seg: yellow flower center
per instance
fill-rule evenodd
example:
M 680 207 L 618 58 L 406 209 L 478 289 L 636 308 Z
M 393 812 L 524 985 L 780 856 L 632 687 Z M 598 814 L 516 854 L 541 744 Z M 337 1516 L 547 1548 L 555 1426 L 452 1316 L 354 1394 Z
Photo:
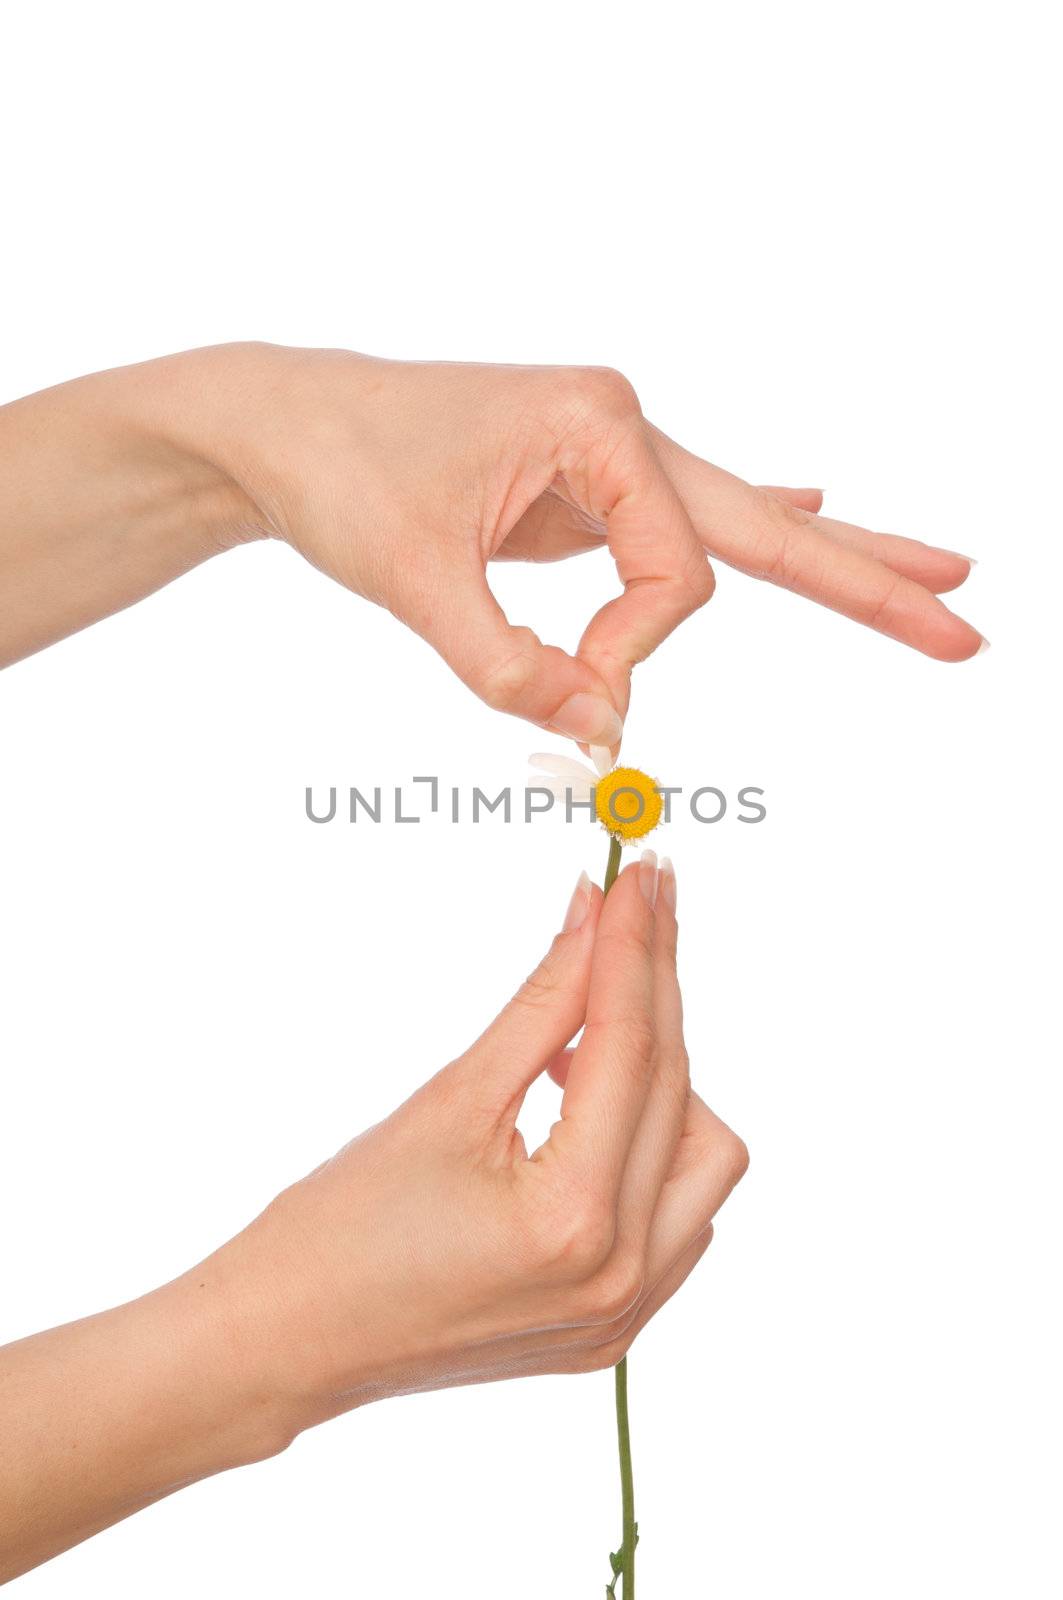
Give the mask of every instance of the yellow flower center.
M 633 840 L 648 834 L 660 821 L 663 803 L 652 778 L 637 769 L 619 766 L 597 781 L 595 792 L 596 813 L 603 826 L 612 834 L 624 840 Z

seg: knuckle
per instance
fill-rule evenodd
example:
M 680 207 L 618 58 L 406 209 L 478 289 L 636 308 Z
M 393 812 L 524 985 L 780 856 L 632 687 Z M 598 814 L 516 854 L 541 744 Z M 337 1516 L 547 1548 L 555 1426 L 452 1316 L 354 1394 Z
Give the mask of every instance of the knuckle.
M 616 1220 L 611 1208 L 601 1203 L 586 1203 L 574 1216 L 574 1228 L 569 1240 L 568 1261 L 581 1281 L 599 1271 L 609 1255 L 614 1243 Z
M 602 410 L 618 416 L 639 414 L 640 406 L 636 392 L 630 381 L 619 370 L 606 366 L 589 366 L 572 369 L 573 384 L 579 398 L 597 410 Z
M 649 1062 L 654 1056 L 657 1046 L 657 1028 L 653 1017 L 647 1012 L 639 1011 L 623 1019 L 624 1042 L 626 1050 L 644 1062 Z
M 618 1012 L 588 1020 L 584 1029 L 584 1040 L 595 1048 L 596 1057 L 607 1068 L 622 1069 L 626 1063 L 634 1061 L 647 1068 L 654 1059 L 657 1048 L 657 1029 L 653 1016 L 640 1009 L 628 1012 Z
M 580 441 L 583 446 L 594 440 L 601 448 L 603 441 L 607 444 L 606 456 L 623 446 L 641 426 L 641 408 L 633 386 L 620 372 L 606 367 L 574 367 L 565 369 L 553 395 L 554 426 L 563 439 Z
M 814 524 L 814 515 L 789 501 L 781 499 L 762 488 L 754 488 L 754 493 L 762 516 L 779 528 L 806 528 Z
M 615 1236 L 615 1216 L 611 1208 L 602 1203 L 585 1199 L 570 1201 L 544 1221 L 539 1231 L 536 1252 L 540 1266 L 550 1279 L 566 1286 L 587 1284 L 601 1271 L 611 1252 Z
M 686 579 L 686 584 L 694 603 L 695 609 L 702 607 L 711 599 L 715 591 L 716 583 L 714 572 L 708 561 L 704 559 L 698 559 L 693 561 Z
M 741 1179 L 749 1167 L 749 1152 L 744 1140 L 729 1128 L 723 1128 L 704 1149 L 704 1159 L 707 1165 L 710 1161 L 720 1174 L 728 1193 Z
M 634 1339 L 634 1332 L 629 1318 L 618 1331 L 610 1331 L 607 1336 L 580 1340 L 569 1344 L 565 1349 L 556 1369 L 564 1373 L 587 1374 L 614 1368 L 624 1356 Z
M 555 968 L 548 957 L 524 981 L 514 998 L 517 1005 L 535 1010 L 542 1008 L 555 998 L 561 985 L 561 981 Z
M 643 1262 L 633 1256 L 610 1261 L 584 1288 L 580 1309 L 585 1320 L 598 1324 L 613 1324 L 624 1320 L 642 1298 L 645 1286 Z
M 867 617 L 867 624 L 872 628 L 879 628 L 885 623 L 904 584 L 904 577 L 900 574 L 894 574 L 879 598 L 871 605 Z
M 792 589 L 796 581 L 796 567 L 793 554 L 793 538 L 785 531 L 773 540 L 766 554 L 763 564 L 763 576 L 769 581 L 784 589 Z
M 733 1184 L 737 1184 L 748 1170 L 750 1157 L 748 1147 L 742 1138 L 729 1130 L 728 1169 Z
M 513 633 L 514 650 L 501 661 L 486 667 L 477 674 L 476 688 L 480 696 L 491 709 L 505 711 L 510 710 L 521 701 L 536 673 L 536 656 L 541 643 L 530 628 L 514 628 Z
M 813 520 L 809 514 L 760 490 L 756 490 L 758 514 L 757 521 L 763 531 L 758 541 L 759 549 L 754 551 L 754 565 L 758 575 L 782 588 L 791 589 L 797 584 L 800 566 L 799 550 L 808 544 L 803 536 Z
M 586 1353 L 585 1358 L 587 1364 L 584 1370 L 593 1371 L 607 1370 L 616 1366 L 626 1355 L 633 1340 L 633 1334 L 626 1333 L 605 1343 Z
M 647 961 L 652 959 L 654 951 L 653 929 L 649 917 L 639 917 L 623 927 L 604 930 L 598 934 L 597 947 L 608 950 L 610 964 L 622 980 L 634 980 Z

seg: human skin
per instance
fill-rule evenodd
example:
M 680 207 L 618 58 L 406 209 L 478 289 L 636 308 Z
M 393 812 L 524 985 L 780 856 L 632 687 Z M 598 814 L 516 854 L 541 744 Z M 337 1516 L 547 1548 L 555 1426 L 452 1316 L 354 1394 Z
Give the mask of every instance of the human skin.
M 629 382 L 613 370 L 389 362 L 347 352 L 250 344 L 207 348 L 86 377 L 0 407 L 0 665 L 16 660 L 132 602 L 211 556 L 254 538 L 281 538 L 349 589 L 387 608 L 431 643 L 461 678 L 490 705 L 583 743 L 618 748 L 633 668 L 713 592 L 710 557 L 809 597 L 945 662 L 976 655 L 983 637 L 936 598 L 968 577 L 968 557 L 820 516 L 817 490 L 755 488 L 681 448 L 645 420 Z M 624 588 L 589 621 L 574 657 L 508 621 L 491 594 L 486 574 L 491 559 L 556 560 L 608 543 Z
M 545 963 L 481 1039 L 390 1117 L 279 1197 L 258 1220 L 188 1274 L 130 1304 L 14 1344 L 0 1354 L 0 1580 L 14 1576 L 189 1482 L 278 1452 L 303 1429 L 369 1400 L 416 1388 L 613 1365 L 709 1245 L 712 1217 L 745 1167 L 744 1146 L 690 1091 L 674 968 L 674 876 L 647 865 L 622 873 L 607 902 L 585 882 Z M 821 518 L 817 490 L 756 489 L 685 452 L 644 420 L 630 385 L 613 371 L 388 363 L 350 354 L 249 345 L 203 350 L 81 379 L 0 409 L 0 664 L 16 660 L 138 599 L 211 556 L 254 538 L 284 538 L 322 569 L 418 630 L 486 703 L 588 744 L 619 745 L 632 668 L 713 591 L 707 553 L 811 597 L 945 661 L 975 655 L 982 638 L 935 598 L 968 576 L 966 557 Z M 552 560 L 599 547 L 607 541 L 625 589 L 591 620 L 574 657 L 505 619 L 486 583 L 491 558 Z M 546 1145 L 528 1157 L 514 1125 L 525 1089 L 545 1069 L 565 1086 L 561 1116 Z M 576 1052 L 563 1048 L 586 1020 Z
M 0 1581 L 11 1578 L 192 1481 L 278 1453 L 301 1431 L 349 1409 L 397 1393 L 544 1373 L 580 1373 L 616 1365 L 642 1326 L 677 1289 L 710 1244 L 713 1217 L 746 1167 L 745 1145 L 691 1092 L 676 971 L 676 875 L 649 852 L 620 875 L 606 902 L 584 875 L 545 960 L 480 1038 L 388 1117 L 283 1193 L 249 1227 L 184 1276 L 130 1304 L 26 1339 L 0 1350 Z M 529 1155 L 515 1123 L 527 1089 L 546 1070 L 564 1086 L 559 1118 L 543 1146 Z

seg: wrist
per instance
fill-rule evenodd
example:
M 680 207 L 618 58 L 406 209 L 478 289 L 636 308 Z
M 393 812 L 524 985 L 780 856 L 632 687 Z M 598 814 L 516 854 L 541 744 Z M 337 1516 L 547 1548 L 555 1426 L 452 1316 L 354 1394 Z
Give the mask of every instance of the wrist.
M 300 363 L 311 353 L 258 343 L 245 343 L 201 348 L 165 357 L 125 370 L 122 375 L 133 407 L 134 419 L 145 427 L 154 447 L 167 452 L 182 474 L 186 494 L 200 505 L 205 533 L 217 550 L 261 538 L 289 539 L 288 491 L 282 482 L 286 440 L 276 436 L 278 408 L 298 382 Z
M 219 1252 L 179 1279 L 144 1298 L 144 1329 L 157 1328 L 166 1366 L 165 1385 L 173 1394 L 172 1438 L 186 1454 L 180 1466 L 192 1480 L 260 1461 L 284 1451 L 304 1425 L 297 1404 L 277 1378 L 265 1354 L 264 1325 L 254 1316 L 249 1299 L 242 1291 L 235 1291 Z
M 357 1289 L 363 1270 L 352 1258 L 338 1282 L 335 1266 L 322 1259 L 316 1221 L 309 1222 L 303 1201 L 306 1180 L 282 1192 L 263 1213 L 186 1277 L 194 1286 L 204 1280 L 212 1286 L 222 1313 L 243 1415 L 253 1422 L 245 1446 L 271 1455 L 285 1448 L 298 1434 L 333 1417 L 394 1392 L 393 1373 L 388 1369 L 396 1341 L 380 1334 L 376 1275 L 367 1270 L 363 1289 Z
M 233 476 L 216 441 L 212 424 L 213 385 L 201 358 L 213 353 L 195 351 L 98 374 L 85 380 L 84 408 L 96 419 L 104 442 L 103 455 L 133 506 L 147 509 L 171 555 L 187 568 L 236 545 L 265 535 L 258 512 Z
M 316 546 L 323 513 L 309 509 L 320 482 L 329 482 L 340 462 L 346 481 L 354 487 L 367 479 L 364 451 L 367 420 L 379 405 L 384 374 L 395 366 L 343 350 L 310 349 L 249 342 L 187 351 L 128 371 L 149 373 L 154 392 L 151 409 L 158 432 L 189 462 L 212 473 L 230 496 L 223 508 L 224 538 L 231 543 L 266 537 L 286 541 L 324 570 L 331 570 L 329 550 Z M 342 525 L 345 545 L 358 542 L 349 506 L 345 506 Z
M 323 1352 L 319 1326 L 302 1287 L 304 1274 L 289 1257 L 287 1241 L 273 1238 L 270 1223 L 273 1207 L 178 1282 L 190 1315 L 206 1315 L 204 1337 L 209 1345 L 225 1412 L 233 1424 L 217 1441 L 238 1455 L 240 1465 L 283 1452 L 297 1435 L 345 1408 L 324 1398 L 319 1380 Z
M 129 605 L 249 534 L 244 500 L 215 464 L 182 446 L 167 428 L 168 398 L 164 362 L 96 374 L 14 402 L 0 409 L 0 585 L 6 602 L 0 622 L 0 666 L 12 662 Z

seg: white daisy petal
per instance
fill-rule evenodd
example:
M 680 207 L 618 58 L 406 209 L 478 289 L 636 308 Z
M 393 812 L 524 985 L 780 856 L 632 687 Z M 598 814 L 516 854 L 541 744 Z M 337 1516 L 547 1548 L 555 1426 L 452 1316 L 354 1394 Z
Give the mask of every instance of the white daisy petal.
M 529 762 L 533 767 L 557 777 L 577 780 L 594 785 L 597 780 L 597 774 L 585 764 L 565 756 L 546 753 L 539 753 L 529 756 Z
M 566 803 L 568 794 L 571 793 L 573 802 L 588 801 L 591 796 L 591 786 L 588 780 L 578 781 L 569 779 L 549 778 L 532 780 L 526 785 L 527 789 L 548 791 L 562 804 Z
M 588 750 L 599 776 L 604 776 L 612 770 L 614 764 L 612 756 L 608 747 L 591 745 Z

